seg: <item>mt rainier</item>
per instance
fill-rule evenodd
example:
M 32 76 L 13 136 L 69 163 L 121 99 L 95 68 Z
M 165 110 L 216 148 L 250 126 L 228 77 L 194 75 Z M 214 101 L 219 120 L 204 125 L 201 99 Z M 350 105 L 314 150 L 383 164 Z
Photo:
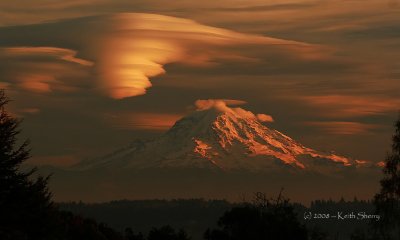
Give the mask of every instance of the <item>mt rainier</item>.
M 197 109 L 179 120 L 167 131 L 153 140 L 136 140 L 131 144 L 105 156 L 84 161 L 69 168 L 50 168 L 42 173 L 53 173 L 51 184 L 61 202 L 79 199 L 86 201 L 109 201 L 114 199 L 193 198 L 224 198 L 234 200 L 241 194 L 250 194 L 257 191 L 277 192 L 282 186 L 289 190 L 289 197 L 299 201 L 306 201 L 323 197 L 354 197 L 354 190 L 367 185 L 363 192 L 371 195 L 377 185 L 380 169 L 367 162 L 355 160 L 331 153 L 324 153 L 307 147 L 278 131 L 268 127 L 268 122 L 273 121 L 272 117 L 264 114 L 255 114 L 242 108 L 233 106 L 243 103 L 236 100 L 200 100 L 196 102 Z M 370 195 L 360 196 L 366 198 Z
M 295 170 L 301 170 L 323 172 L 327 171 L 331 168 L 345 168 L 359 165 L 360 161 L 354 161 L 345 157 L 330 153 L 323 153 L 306 147 L 280 132 L 267 127 L 263 122 L 272 121 L 272 117 L 264 114 L 256 115 L 241 108 L 228 106 L 236 103 L 235 100 L 198 100 L 196 104 L 198 109 L 177 121 L 170 129 L 158 138 L 150 141 L 137 141 L 125 148 L 103 157 L 81 163 L 76 167 L 80 169 L 97 168 L 132 168 L 136 169 L 155 168 L 189 168 L 218 169 L 225 171 L 247 170 L 252 171 L 264 171 L 279 168 L 287 168 Z

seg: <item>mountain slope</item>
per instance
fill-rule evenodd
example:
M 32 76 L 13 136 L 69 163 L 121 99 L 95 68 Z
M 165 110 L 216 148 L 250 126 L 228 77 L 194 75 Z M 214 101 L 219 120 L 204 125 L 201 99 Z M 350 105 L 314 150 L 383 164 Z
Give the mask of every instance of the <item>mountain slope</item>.
M 271 169 L 282 168 L 326 172 L 333 168 L 344 168 L 358 165 L 356 161 L 333 154 L 325 154 L 306 147 L 278 131 L 267 127 L 260 121 L 266 119 L 240 108 L 228 107 L 225 100 L 201 100 L 204 102 L 197 102 L 198 110 L 177 121 L 173 127 L 157 139 L 150 141 L 137 141 L 128 147 L 107 156 L 77 165 L 77 169 L 108 168 L 140 169 L 149 168 L 186 168 L 219 169 L 227 171 L 236 170 L 263 171 Z

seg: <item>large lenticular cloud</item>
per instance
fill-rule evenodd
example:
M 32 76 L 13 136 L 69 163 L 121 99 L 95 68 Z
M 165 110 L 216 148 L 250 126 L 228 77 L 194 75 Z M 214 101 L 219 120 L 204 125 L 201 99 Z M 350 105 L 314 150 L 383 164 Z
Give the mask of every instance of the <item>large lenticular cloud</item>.
M 175 63 L 200 67 L 211 67 L 226 62 L 233 61 L 252 62 L 268 58 L 273 59 L 295 59 L 302 61 L 323 57 L 321 47 L 304 43 L 248 34 L 243 34 L 219 28 L 206 26 L 191 20 L 154 14 L 125 13 L 119 14 L 93 17 L 33 26 L 31 30 L 22 28 L 20 33 L 18 28 L 11 33 L 0 29 L 0 35 L 5 35 L 6 39 L 0 39 L 0 49 L 6 43 L 6 51 L 0 52 L 0 58 L 6 58 L 10 66 L 2 71 L 7 72 L 13 69 L 12 62 L 21 63 L 20 59 L 29 65 L 38 65 L 43 69 L 53 65 L 49 61 L 43 62 L 43 57 L 50 59 L 63 60 L 59 64 L 76 68 L 83 66 L 91 77 L 80 80 L 79 85 L 89 88 L 107 96 L 117 99 L 142 95 L 152 86 L 150 78 L 166 73 L 165 65 Z M 23 71 L 27 77 L 23 81 L 26 90 L 33 89 L 42 89 L 44 93 L 56 88 L 53 84 L 68 86 L 72 80 L 62 74 L 70 74 L 74 70 L 62 71 L 57 70 L 50 78 L 35 80 L 33 76 L 37 76 L 36 70 L 31 74 L 29 69 L 17 69 Z M 11 76 L 8 81 L 21 85 L 21 79 L 15 79 Z M 249 47 L 259 46 L 256 52 L 243 50 Z M 28 58 L 32 55 L 40 56 L 31 63 Z M 30 78 L 36 83 L 33 87 L 29 82 Z M 61 24 L 69 28 L 59 28 Z M 47 74 L 41 73 L 40 77 Z M 54 71 L 54 67 L 49 70 Z
M 223 29 L 206 26 L 187 19 L 151 14 L 119 14 L 110 18 L 112 28 L 107 31 L 107 35 L 103 36 L 103 40 L 97 58 L 97 68 L 100 80 L 100 88 L 113 98 L 123 98 L 145 94 L 147 88 L 152 86 L 149 78 L 165 73 L 164 65 L 172 63 L 178 63 L 192 65 L 206 66 L 219 59 L 247 59 L 242 54 L 229 52 L 223 47 L 236 45 L 255 44 L 264 45 L 275 48 L 280 48 L 282 52 L 287 51 L 306 57 L 310 57 L 310 52 L 315 50 L 313 46 L 297 42 L 237 33 Z

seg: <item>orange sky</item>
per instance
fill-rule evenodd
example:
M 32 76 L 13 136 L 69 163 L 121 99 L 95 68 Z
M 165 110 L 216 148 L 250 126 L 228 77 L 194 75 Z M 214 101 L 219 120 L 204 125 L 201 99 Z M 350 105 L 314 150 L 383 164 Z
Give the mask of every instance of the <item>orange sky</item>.
M 32 139 L 35 158 L 40 163 L 59 161 L 77 162 L 82 158 L 109 151 L 136 138 L 156 136 L 173 124 L 175 120 L 193 110 L 196 99 L 239 99 L 248 103 L 243 107 L 256 112 L 262 112 L 269 125 L 314 148 L 325 150 L 333 150 L 356 158 L 380 161 L 389 147 L 392 124 L 400 107 L 400 33 L 400 3 L 396 0 L 343 1 L 339 0 L 319 1 L 294 0 L 290 1 L 229 0 L 213 1 L 183 1 L 166 2 L 159 0 L 135 1 L 115 0 L 86 1 L 80 0 L 67 1 L 0 1 L 0 84 L 13 99 L 11 108 L 15 115 L 24 117 L 24 134 Z

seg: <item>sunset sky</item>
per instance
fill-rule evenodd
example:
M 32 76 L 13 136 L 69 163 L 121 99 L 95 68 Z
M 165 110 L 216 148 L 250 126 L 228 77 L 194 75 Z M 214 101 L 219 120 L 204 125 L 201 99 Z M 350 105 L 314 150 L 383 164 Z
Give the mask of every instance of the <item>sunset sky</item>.
M 70 0 L 0 1 L 0 88 L 5 88 L 12 101 L 8 109 L 16 116 L 23 118 L 23 135 L 31 139 L 33 152 L 32 164 L 48 164 L 60 166 L 69 166 L 83 159 L 101 155 L 128 144 L 134 139 L 155 137 L 173 125 L 176 120 L 195 109 L 195 102 L 200 99 L 230 99 L 241 102 L 243 108 L 267 117 L 272 116 L 265 124 L 290 136 L 309 147 L 324 151 L 334 151 L 343 155 L 364 160 L 381 161 L 390 147 L 392 125 L 400 109 L 400 2 L 396 0 L 263 0 L 172 1 L 156 0 Z

